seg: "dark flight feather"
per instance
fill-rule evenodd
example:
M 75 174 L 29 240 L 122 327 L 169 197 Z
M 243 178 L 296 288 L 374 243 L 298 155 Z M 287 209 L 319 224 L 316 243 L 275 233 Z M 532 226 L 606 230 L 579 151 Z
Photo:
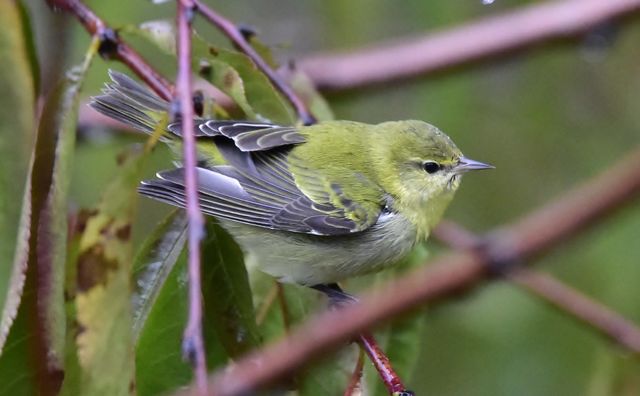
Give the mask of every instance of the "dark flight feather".
M 232 139 L 238 149 L 243 152 L 260 151 L 266 150 L 287 145 L 302 143 L 306 141 L 305 137 L 296 131 L 296 127 L 285 127 L 264 123 L 253 123 L 244 121 L 195 120 L 195 137 L 209 137 L 222 136 Z M 167 129 L 176 136 L 182 136 L 181 125 L 178 121 L 168 125 Z

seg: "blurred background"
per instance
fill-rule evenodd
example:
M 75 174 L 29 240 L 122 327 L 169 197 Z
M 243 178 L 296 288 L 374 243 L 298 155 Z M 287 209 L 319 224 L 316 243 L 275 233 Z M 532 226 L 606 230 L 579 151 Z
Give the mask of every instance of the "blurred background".
M 619 25 L 610 24 L 594 30 L 582 40 L 534 49 L 497 60 L 400 83 L 326 96 L 337 118 L 371 123 L 402 119 L 422 119 L 440 127 L 471 157 L 494 164 L 497 170 L 467 177 L 446 216 L 480 233 L 507 222 L 550 200 L 571 187 L 607 168 L 640 142 L 640 20 Z M 420 395 L 575 395 L 640 394 L 640 367 L 635 360 L 588 328 L 507 282 L 494 282 L 473 293 L 417 314 L 425 316 L 420 355 L 413 377 L 406 382 Z M 401 2 L 376 0 L 282 0 L 260 1 L 238 0 L 208 3 L 232 20 L 254 27 L 282 63 L 320 51 L 355 49 L 384 40 L 420 35 L 538 2 L 497 0 L 485 5 L 482 1 L 406 0 Z M 549 272 L 640 324 L 640 206 L 636 204 L 625 209 L 540 260 L 537 268 Z M 127 145 L 143 141 L 143 136 L 83 126 L 78 144 L 71 195 L 78 208 L 95 204 L 105 184 L 116 171 L 116 155 Z M 80 62 L 90 40 L 86 33 L 71 17 L 54 17 L 41 1 L 29 0 L 41 56 L 45 88 L 69 65 Z M 174 3 L 156 5 L 146 1 L 87 1 L 113 27 L 159 19 L 173 19 Z M 145 199 L 135 233 L 140 239 L 167 211 L 167 207 Z M 120 64 L 96 60 L 84 89 L 87 96 L 98 93 L 110 68 L 126 71 Z M 170 165 L 172 156 L 164 147 L 158 147 L 148 165 L 148 175 Z M 137 48 L 168 77 L 173 75 L 173 64 L 144 46 Z M 215 42 L 226 43 L 212 28 L 196 24 L 202 35 Z M 443 249 L 436 242 L 427 244 L 433 254 Z M 367 283 L 366 279 L 354 283 L 352 291 Z

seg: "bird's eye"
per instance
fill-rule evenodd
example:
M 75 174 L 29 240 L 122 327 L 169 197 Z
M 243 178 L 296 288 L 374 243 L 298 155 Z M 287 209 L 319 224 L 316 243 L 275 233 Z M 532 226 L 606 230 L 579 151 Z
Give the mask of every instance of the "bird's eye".
M 440 170 L 441 169 L 441 165 L 435 162 L 431 161 L 427 161 L 423 163 L 423 168 L 427 173 L 432 174 Z

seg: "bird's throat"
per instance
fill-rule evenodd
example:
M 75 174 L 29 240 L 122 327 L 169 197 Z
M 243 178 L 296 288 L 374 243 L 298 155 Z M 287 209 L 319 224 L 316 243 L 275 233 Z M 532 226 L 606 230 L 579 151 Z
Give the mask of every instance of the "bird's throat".
M 432 229 L 439 223 L 443 216 L 453 197 L 453 192 L 449 193 L 444 193 L 437 196 L 426 199 L 418 199 L 402 202 L 399 210 L 415 227 L 417 231 L 417 240 L 422 241 L 427 239 Z

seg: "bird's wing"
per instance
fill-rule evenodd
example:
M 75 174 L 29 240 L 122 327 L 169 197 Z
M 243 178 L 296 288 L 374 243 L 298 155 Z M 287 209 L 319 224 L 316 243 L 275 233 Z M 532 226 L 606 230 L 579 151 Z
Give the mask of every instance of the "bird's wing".
M 257 151 L 262 151 L 286 145 L 303 143 L 305 140 L 304 136 L 299 133 L 295 127 L 290 127 L 282 126 L 266 123 L 258 123 L 246 121 L 228 121 L 206 120 L 195 120 L 195 137 L 208 137 L 223 136 L 233 140 L 237 148 L 244 152 Z M 175 122 L 168 125 L 167 129 L 176 136 L 182 137 L 181 122 Z
M 382 204 L 374 199 L 360 202 L 344 191 L 350 190 L 341 187 L 349 182 L 333 183 L 318 173 L 306 170 L 302 176 L 305 186 L 302 190 L 297 182 L 298 177 L 292 173 L 288 158 L 291 143 L 279 143 L 276 148 L 263 149 L 264 141 L 270 136 L 267 132 L 258 139 L 246 138 L 259 148 L 252 151 L 242 151 L 238 144 L 244 133 L 258 134 L 265 128 L 246 131 L 239 130 L 234 136 L 229 132 L 229 139 L 219 139 L 215 144 L 228 164 L 197 169 L 199 198 L 201 207 L 204 213 L 223 219 L 270 229 L 319 235 L 343 235 L 365 230 L 375 223 L 382 209 Z M 138 190 L 144 195 L 181 207 L 185 206 L 184 168 L 160 172 L 157 179 L 143 182 Z M 331 189 L 325 194 L 320 193 L 324 187 Z M 354 175 L 354 183 L 358 182 Z M 302 191 L 315 191 L 306 193 Z

